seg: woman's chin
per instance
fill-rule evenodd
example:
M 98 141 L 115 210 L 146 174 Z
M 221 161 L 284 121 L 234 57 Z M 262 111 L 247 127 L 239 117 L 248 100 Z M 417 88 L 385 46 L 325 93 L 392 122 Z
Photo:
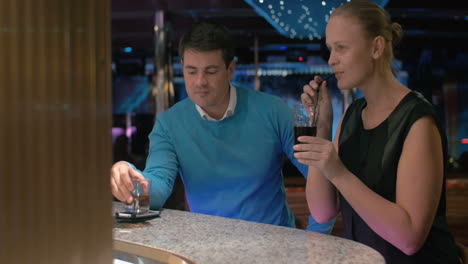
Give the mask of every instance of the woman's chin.
M 337 83 L 337 87 L 341 90 L 350 90 L 354 88 L 356 86 L 351 85 L 338 81 Z

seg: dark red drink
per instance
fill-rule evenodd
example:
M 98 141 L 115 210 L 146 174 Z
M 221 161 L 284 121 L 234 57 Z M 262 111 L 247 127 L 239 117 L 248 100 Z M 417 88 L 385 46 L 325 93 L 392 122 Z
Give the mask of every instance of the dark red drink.
M 300 136 L 316 136 L 317 127 L 294 127 L 294 138 L 295 144 L 299 144 L 300 142 L 296 139 Z

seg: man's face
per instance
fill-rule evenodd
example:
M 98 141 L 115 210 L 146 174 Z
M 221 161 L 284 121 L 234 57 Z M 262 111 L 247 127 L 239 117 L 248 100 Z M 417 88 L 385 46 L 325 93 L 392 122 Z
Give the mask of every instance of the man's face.
M 183 65 L 183 72 L 187 94 L 193 102 L 201 107 L 208 112 L 224 112 L 227 108 L 229 101 L 229 92 L 230 82 L 234 74 L 235 65 L 234 60 L 231 62 L 227 68 L 223 59 L 221 50 L 205 51 L 199 51 L 191 49 L 184 50 L 182 65 Z

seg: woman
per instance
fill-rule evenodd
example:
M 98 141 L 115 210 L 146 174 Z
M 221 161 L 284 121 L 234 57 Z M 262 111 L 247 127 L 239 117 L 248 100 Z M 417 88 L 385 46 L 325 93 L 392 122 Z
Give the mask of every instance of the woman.
M 325 222 L 342 212 L 345 237 L 367 245 L 379 251 L 385 258 L 387 263 L 458 263 L 456 248 L 445 219 L 445 176 L 446 144 L 432 107 L 419 93 L 412 91 L 397 81 L 392 72 L 393 45 L 401 39 L 402 33 L 400 25 L 391 22 L 388 14 L 376 4 L 369 1 L 351 1 L 337 8 L 331 16 L 326 29 L 326 43 L 330 51 L 329 63 L 332 67 L 340 89 L 347 90 L 358 87 L 365 97 L 355 101 L 347 110 L 340 123 L 333 143 L 329 141 L 332 111 L 326 85 L 318 76 L 304 87 L 304 92 L 301 96 L 303 103 L 308 103 L 320 89 L 321 118 L 317 137 L 299 137 L 300 144 L 294 146 L 295 156 L 301 163 L 309 165 L 306 194 L 310 211 L 317 222 Z

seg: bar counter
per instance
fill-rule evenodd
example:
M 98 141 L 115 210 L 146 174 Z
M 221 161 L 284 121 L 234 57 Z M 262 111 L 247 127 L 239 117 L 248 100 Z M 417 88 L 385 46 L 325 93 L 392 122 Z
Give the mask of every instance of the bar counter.
M 119 250 L 128 245 L 150 249 L 154 249 L 159 252 L 166 251 L 183 257 L 195 263 L 322 263 L 385 263 L 383 257 L 376 251 L 362 244 L 342 238 L 297 229 L 213 216 L 174 210 L 164 209 L 159 217 L 142 223 L 116 223 L 113 231 L 114 245 L 118 245 Z M 119 207 L 118 203 L 114 203 L 114 210 Z

